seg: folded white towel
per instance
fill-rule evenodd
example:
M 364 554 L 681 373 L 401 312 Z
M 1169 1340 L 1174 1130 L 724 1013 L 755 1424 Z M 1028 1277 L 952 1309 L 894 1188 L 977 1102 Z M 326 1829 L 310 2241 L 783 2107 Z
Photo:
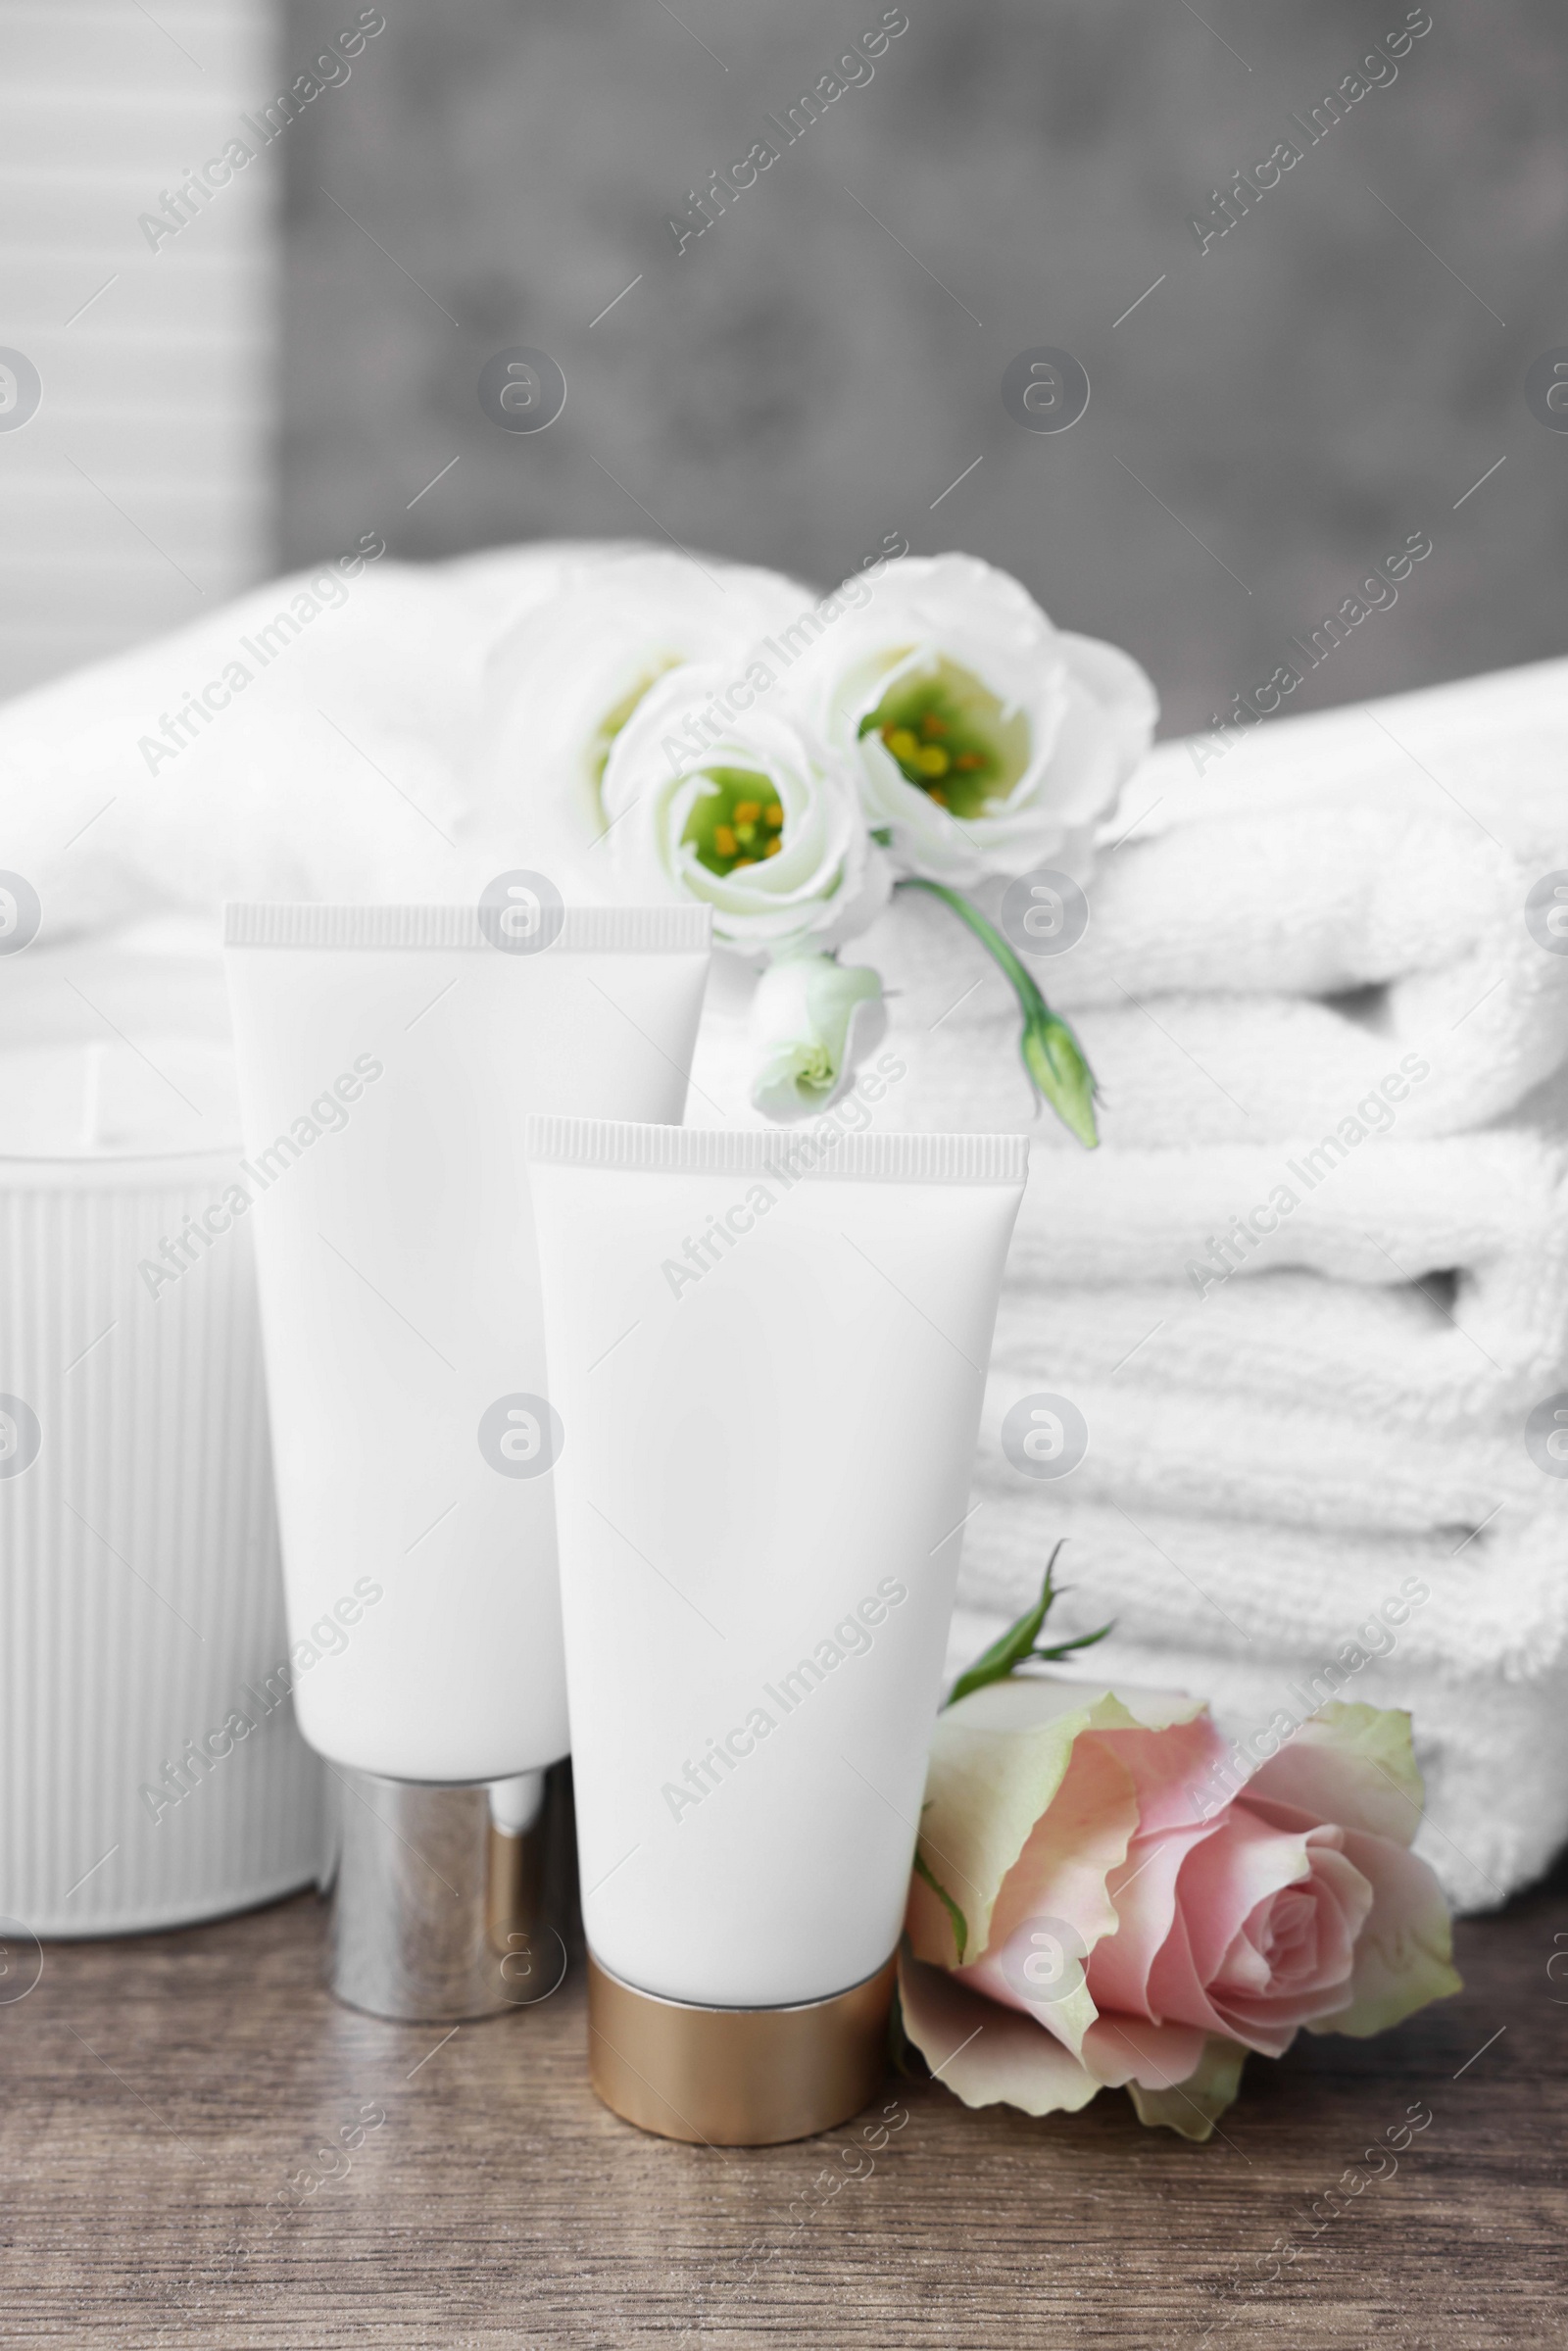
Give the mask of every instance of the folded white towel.
M 1016 1612 L 1029 1602 L 1055 1536 L 1075 1535 L 1073 1570 L 1102 1615 L 1125 1610 L 1140 1639 L 1245 1651 L 1256 1641 L 1319 1644 L 1410 1573 L 1426 1578 L 1435 1593 L 1407 1640 L 1427 1660 L 1528 1677 L 1564 1655 L 1568 1638 L 1568 1483 L 1544 1475 L 1523 1441 L 1527 1413 L 1568 1383 L 1568 1190 L 1557 1096 L 1541 1098 L 1545 1127 L 1414 1144 L 1367 1143 L 1310 1194 L 1223 1282 L 1204 1276 L 1203 1293 L 1170 1278 L 1181 1233 L 1223 1234 L 1221 1205 L 1262 1198 L 1275 1154 L 1194 1151 L 1037 1158 L 1009 1259 L 982 1426 L 963 1587 L 972 1598 Z M 1025 1477 L 1002 1442 L 1005 1414 L 1040 1394 L 1066 1397 L 1084 1418 L 1088 1450 L 1062 1478 Z
M 1398 787 L 1421 795 L 1420 806 L 1458 816 L 1472 832 L 1532 860 L 1564 834 L 1563 759 L 1568 730 L 1568 661 L 1557 659 L 1239 730 L 1228 749 L 1211 734 L 1162 744 L 1125 789 L 1123 809 L 1103 830 L 1111 841 L 1133 826 L 1139 839 L 1174 834 L 1189 823 L 1318 805 L 1326 786 L 1367 803 Z M 1440 966 L 1450 958 L 1446 937 L 1421 945 L 1406 927 L 1407 962 L 1390 955 L 1381 968 L 1364 960 L 1371 949 L 1360 917 L 1343 913 L 1327 916 L 1311 949 L 1312 974 L 1274 982 L 1320 991 Z M 1357 901 L 1366 909 L 1385 902 L 1377 881 L 1362 884 Z M 1281 931 L 1271 953 L 1300 955 L 1302 944 L 1287 942 Z M 1200 984 L 1224 985 L 1211 970 Z M 1466 928 L 1455 907 L 1459 939 Z
M 1392 1100 L 1402 1136 L 1426 1136 L 1483 1125 L 1503 1113 L 1568 1059 L 1568 957 L 1526 920 L 1526 897 L 1549 873 L 1568 869 L 1568 662 L 1555 662 L 1263 729 L 1200 778 L 1203 742 L 1163 744 L 1127 786 L 1088 887 L 1090 926 L 1072 949 L 1033 963 L 1048 998 L 1072 1014 L 1103 1089 L 1103 1134 L 1122 1144 L 1320 1138 L 1359 1115 L 1384 1121 Z M 1016 1023 L 1010 992 L 945 908 L 902 901 L 852 951 L 902 992 L 895 1024 L 915 1075 L 893 1116 L 918 1125 L 932 1105 L 961 1127 L 1017 1126 L 1032 1104 L 1012 1045 Z M 996 913 L 1000 886 L 980 894 Z
M 1071 1587 L 1074 1632 L 1116 1618 L 1126 1639 L 1242 1659 L 1276 1645 L 1329 1657 L 1413 1578 L 1429 1592 L 1397 1638 L 1400 1654 L 1425 1666 L 1528 1681 L 1561 1668 L 1568 1657 L 1568 1483 L 1539 1474 L 1534 1506 L 1506 1503 L 1480 1529 L 1459 1526 L 1418 1534 L 1368 1534 L 1164 1509 L 1147 1500 L 1077 1499 L 1069 1491 L 1077 1480 L 1034 1481 L 990 1465 L 976 1478 L 958 1591 L 964 1604 L 1016 1616 L 1037 1597 L 1047 1559 L 1057 1540 L 1068 1538 L 1060 1574 Z M 1338 1476 L 1331 1458 L 1324 1478 Z
M 1088 1453 L 1058 1484 L 1074 1504 L 1118 1504 L 1135 1518 L 1152 1509 L 1183 1518 L 1233 1520 L 1354 1535 L 1468 1533 L 1506 1508 L 1514 1521 L 1533 1512 L 1545 1480 L 1525 1449 L 1521 1419 L 1505 1431 L 1456 1427 L 1427 1431 L 1381 1423 L 1374 1414 L 1308 1409 L 1277 1398 L 1254 1402 L 1234 1392 L 1182 1387 L 1167 1391 L 1147 1382 L 1100 1386 L 1062 1381 L 1035 1357 L 1024 1367 L 998 1360 L 989 1372 L 975 1491 L 1009 1503 L 1022 1481 L 1002 1450 L 1004 1417 L 1041 1393 L 1066 1396 L 1086 1425 Z
M 1009 1258 L 997 1359 L 1050 1384 L 1156 1389 L 1162 1396 L 1244 1396 L 1260 1407 L 1368 1414 L 1446 1434 L 1455 1424 L 1508 1431 L 1552 1387 L 1568 1337 L 1568 1152 L 1560 1084 L 1536 1098 L 1540 1126 L 1412 1143 L 1369 1138 L 1338 1159 L 1305 1147 L 1036 1153 Z
M 1006 1414 L 1031 1393 L 1066 1396 L 1084 1419 L 1088 1452 L 1052 1491 L 1067 1504 L 1366 1534 L 1465 1533 L 1504 1513 L 1511 1529 L 1550 1506 L 1556 1487 L 1530 1458 L 1522 1434 L 1528 1412 L 1568 1382 L 1568 1151 L 1557 1133 L 1521 1130 L 1413 1144 L 1370 1141 L 1307 1192 L 1296 1154 L 1211 1151 L 1038 1155 L 1009 1258 L 984 1415 L 977 1486 L 1003 1507 L 1028 1510 L 1000 1435 Z M 1235 1220 L 1267 1200 L 1271 1175 L 1302 1194 L 1294 1211 L 1278 1191 L 1264 1238 Z
M 1544 1269 L 1542 1289 L 1552 1293 L 1497 1331 L 1490 1267 L 1472 1267 L 1453 1285 L 1440 1275 L 1382 1288 L 1289 1271 L 1233 1279 L 1199 1300 L 1186 1285 L 1142 1284 L 1111 1288 L 1037 1287 L 1011 1272 L 1002 1299 L 993 1360 L 1028 1384 L 1054 1386 L 1072 1396 L 1091 1388 L 1204 1397 L 1216 1413 L 1243 1397 L 1254 1408 L 1374 1419 L 1394 1438 L 1412 1432 L 1429 1438 L 1455 1425 L 1512 1427 L 1553 1386 L 1563 1350 L 1564 1301 L 1556 1265 Z
M 1298 1136 L 1313 1146 L 1390 1123 L 1404 1137 L 1444 1134 L 1490 1123 L 1511 1108 L 1568 1057 L 1568 955 L 1545 951 L 1526 931 L 1522 906 L 1536 874 L 1519 865 L 1487 890 L 1494 921 L 1477 984 L 1453 971 L 1401 981 L 1377 1003 L 1270 995 L 1153 995 L 1132 954 L 1121 966 L 1122 1007 L 1072 1006 L 1065 974 L 1071 955 L 1036 969 L 1047 999 L 1069 1012 L 1102 1089 L 1102 1136 L 1118 1147 L 1199 1143 L 1246 1145 Z M 988 955 L 947 908 L 904 896 L 846 953 L 846 960 L 872 965 L 896 994 L 893 1034 L 911 1075 L 889 1107 L 890 1122 L 908 1127 L 944 1123 L 962 1131 L 1019 1130 L 1034 1116 L 1034 1098 L 1017 1056 L 1017 1001 Z M 1063 1130 L 1042 1133 L 1058 1148 L 1076 1149 Z M 1210 920 L 1200 899 L 1191 920 Z
M 1383 1286 L 1436 1270 L 1459 1270 L 1472 1281 L 1466 1298 L 1492 1314 L 1494 1328 L 1518 1315 L 1534 1269 L 1560 1254 L 1568 1162 L 1553 1098 L 1542 1098 L 1540 1125 L 1414 1143 L 1369 1136 L 1334 1156 L 1289 1139 L 1267 1149 L 1078 1150 L 1033 1165 L 1010 1262 L 1016 1276 L 1051 1283 L 1184 1282 L 1189 1261 L 1211 1257 L 1216 1271 L 1225 1263 L 1204 1247 L 1281 1189 L 1296 1194 L 1294 1204 L 1274 1201 L 1275 1230 L 1263 1216 L 1231 1251 L 1239 1276 L 1297 1267 L 1359 1284 Z
M 1458 1909 L 1491 1910 L 1545 1870 L 1568 1831 L 1568 1680 L 1558 1672 L 1524 1690 L 1488 1677 L 1423 1669 L 1409 1652 L 1369 1661 L 1341 1690 L 1343 1698 L 1411 1710 L 1417 1757 L 1426 1782 L 1426 1814 L 1416 1843 Z M 1065 1670 L 1082 1683 L 1183 1690 L 1209 1699 L 1224 1730 L 1237 1740 L 1267 1728 L 1281 1711 L 1298 1720 L 1313 1701 L 1312 1676 L 1321 1674 L 1323 1655 L 1309 1645 L 1295 1651 L 1284 1643 L 1238 1658 L 1216 1658 L 1199 1643 L 1152 1647 L 1119 1635 Z M 966 1608 L 955 1616 L 949 1654 L 950 1675 L 962 1670 L 998 1635 L 1004 1619 Z
M 1103 836 L 1110 850 L 1091 885 L 1093 915 L 1086 937 L 1059 960 L 1062 1002 L 1119 1004 L 1120 984 L 1155 994 L 1285 994 L 1325 998 L 1376 985 L 1422 981 L 1442 988 L 1413 1001 L 1456 1016 L 1494 974 L 1491 958 L 1522 929 L 1522 896 L 1496 898 L 1495 884 L 1522 866 L 1532 879 L 1567 859 L 1568 661 L 1556 661 L 1259 728 L 1217 763 L 1204 737 L 1161 744 L 1128 784 Z

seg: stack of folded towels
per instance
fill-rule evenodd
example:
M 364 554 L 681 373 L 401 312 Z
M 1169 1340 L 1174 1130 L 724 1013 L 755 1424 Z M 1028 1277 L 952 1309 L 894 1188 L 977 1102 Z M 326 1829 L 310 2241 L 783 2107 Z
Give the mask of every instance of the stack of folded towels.
M 956 1662 L 1032 1601 L 1058 1537 L 1069 1632 L 1115 1617 L 1116 1635 L 1082 1669 L 1212 1693 L 1231 1730 L 1274 1736 L 1327 1696 L 1413 1707 L 1430 1802 L 1421 1845 L 1458 1902 L 1485 1908 L 1541 1871 L 1568 1833 L 1568 661 L 1279 724 L 1216 754 L 1214 740 L 1163 745 L 1131 785 L 1088 888 L 1092 919 L 1075 948 L 1034 965 L 1050 1001 L 1071 1015 L 1103 1087 L 1101 1151 L 1085 1155 L 1050 1121 L 1042 1129 L 1000 1313 L 956 1627 Z M 895 1033 L 916 1082 L 893 1089 L 886 1111 L 898 1124 L 1018 1125 L 1022 1090 L 1012 996 L 943 909 L 922 901 L 863 942 L 900 995 Z

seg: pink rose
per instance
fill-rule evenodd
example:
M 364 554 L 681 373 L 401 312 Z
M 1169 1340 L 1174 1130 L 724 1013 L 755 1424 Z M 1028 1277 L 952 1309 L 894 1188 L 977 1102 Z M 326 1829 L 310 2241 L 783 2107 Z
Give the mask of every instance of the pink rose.
M 1042 1678 L 1012 1678 L 972 1691 L 938 1718 L 911 1895 L 902 1987 L 906 2029 L 947 2084 L 972 2106 L 1004 2100 L 1035 2114 L 1081 2107 L 1104 2085 L 1127 2085 L 1141 2117 L 1201 2139 L 1236 2093 L 1247 2052 L 1280 2056 L 1300 2028 L 1369 2035 L 1456 1988 L 1447 1908 L 1430 1869 L 1409 1851 L 1423 1800 L 1405 1714 L 1336 1702 L 1309 1719 L 1264 1763 L 1243 1766 L 1200 1704 L 1149 1692 L 1114 1694 Z

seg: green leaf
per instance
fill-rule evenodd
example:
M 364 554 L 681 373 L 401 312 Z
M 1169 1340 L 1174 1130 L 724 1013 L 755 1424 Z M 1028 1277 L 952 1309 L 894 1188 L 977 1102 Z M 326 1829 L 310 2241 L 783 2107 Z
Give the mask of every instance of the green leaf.
M 945 1705 L 950 1706 L 980 1689 L 1012 1676 L 1022 1665 L 1034 1661 L 1058 1661 L 1106 1638 L 1114 1626 L 1109 1623 L 1093 1633 L 1042 1647 L 1037 1641 L 1054 1600 L 1061 1595 L 1053 1584 L 1053 1571 L 1065 1538 L 1058 1541 L 1050 1555 L 1039 1601 L 991 1644 L 956 1682 Z
M 1032 974 L 991 921 L 959 892 L 924 877 L 908 876 L 897 883 L 899 889 L 917 888 L 940 899 L 961 919 L 990 954 L 1016 993 L 1024 1021 L 1019 1040 L 1022 1062 L 1038 1101 L 1048 1103 L 1085 1148 L 1097 1148 L 1099 1140 L 1094 1104 L 1099 1093 L 1098 1083 L 1071 1026 L 1049 1007 Z
M 957 1966 L 963 1964 L 968 1938 L 968 1926 L 962 1911 L 936 1877 L 917 1849 L 913 1861 L 914 1872 L 923 1880 L 944 1905 L 954 1932 Z

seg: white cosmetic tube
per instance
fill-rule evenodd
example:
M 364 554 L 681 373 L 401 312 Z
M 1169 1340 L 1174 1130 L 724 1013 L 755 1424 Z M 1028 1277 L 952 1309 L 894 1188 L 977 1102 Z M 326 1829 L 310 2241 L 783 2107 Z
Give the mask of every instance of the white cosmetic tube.
M 377 1790 L 384 1782 L 493 1787 L 492 1823 L 515 1837 L 537 1811 L 543 1781 L 493 1788 L 545 1768 L 568 1749 L 552 1494 L 563 1436 L 547 1366 L 523 1136 L 530 1111 L 680 1119 L 710 956 L 707 907 L 563 909 L 548 890 L 517 887 L 497 907 L 230 906 L 224 939 L 246 1148 L 230 1208 L 247 1214 L 256 1244 L 296 1707 L 303 1735 L 335 1768 L 374 1779 L 345 1810 L 360 1830 L 381 1805 L 387 1856 L 409 1840 Z M 396 1989 L 347 1995 L 381 2013 L 473 2013 L 415 1984 L 401 2009 Z M 474 1843 L 468 1804 L 432 1871 L 446 1885 Z M 361 1952 L 376 1938 L 355 1927 Z
M 1025 1138 L 696 1132 L 554 1117 L 532 1122 L 529 1149 L 554 1398 L 567 1434 L 557 1488 L 583 1906 L 592 1956 L 591 2061 L 597 2088 L 618 2112 L 667 2135 L 753 2141 L 819 2131 L 865 2101 L 903 1916 L 956 1583 L 984 1379 L 1006 1250 L 1028 1169 Z M 761 2012 L 759 2037 L 736 2039 L 736 2012 Z

